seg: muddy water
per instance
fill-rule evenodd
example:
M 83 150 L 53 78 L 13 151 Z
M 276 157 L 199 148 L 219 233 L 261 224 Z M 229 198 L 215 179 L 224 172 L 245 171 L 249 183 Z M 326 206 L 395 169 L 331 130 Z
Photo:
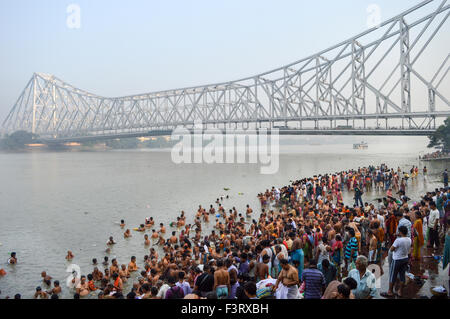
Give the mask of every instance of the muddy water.
M 96 152 L 63 152 L 8 154 L 0 154 L 0 268 L 6 269 L 7 275 L 0 279 L 1 298 L 19 293 L 28 298 L 32 297 L 35 287 L 42 284 L 40 273 L 44 270 L 55 279 L 59 280 L 63 288 L 62 298 L 72 298 L 73 292 L 64 285 L 70 273 L 66 271 L 70 264 L 64 258 L 68 249 L 74 253 L 73 263 L 79 265 L 83 274 L 91 273 L 92 269 L 91 260 L 96 257 L 99 261 L 106 255 L 118 258 L 119 264 L 128 263 L 132 255 L 137 256 L 138 266 L 143 267 L 143 256 L 149 253 L 144 245 L 142 233 L 133 232 L 133 237 L 125 240 L 117 222 L 124 218 L 130 229 L 142 223 L 145 217 L 152 216 L 157 223 L 163 222 L 167 225 L 177 217 L 182 209 L 187 213 L 188 222 L 192 222 L 199 204 L 208 207 L 221 195 L 229 194 L 230 198 L 224 201 L 224 208 L 229 209 L 234 206 L 242 213 L 247 203 L 259 212 L 257 193 L 273 186 L 283 186 L 293 179 L 365 166 L 385 163 L 391 167 L 409 169 L 413 165 L 424 166 L 418 160 L 418 153 L 426 151 L 426 138 L 406 138 L 402 142 L 370 144 L 368 150 L 353 150 L 351 144 L 343 144 L 281 147 L 279 172 L 272 175 L 261 175 L 258 164 L 176 164 L 172 162 L 170 152 L 143 150 Z M 408 196 L 416 200 L 426 191 L 441 186 L 439 176 L 446 163 L 426 163 L 431 173 L 426 181 L 420 176 L 418 181 L 409 185 Z M 430 285 L 444 284 L 448 287 L 448 279 L 441 266 L 431 260 L 417 267 L 416 272 L 425 274 L 431 277 L 418 293 L 425 293 Z M 6 264 L 10 251 L 17 252 L 19 263 L 13 266 Z M 105 253 L 106 242 L 110 235 L 117 241 L 110 254 Z M 381 290 L 385 292 L 388 272 L 385 264 L 385 274 L 381 279 Z M 364 202 L 380 196 L 377 193 L 364 194 Z M 351 197 L 345 194 L 345 202 L 351 205 Z M 211 229 L 212 222 L 205 229 Z

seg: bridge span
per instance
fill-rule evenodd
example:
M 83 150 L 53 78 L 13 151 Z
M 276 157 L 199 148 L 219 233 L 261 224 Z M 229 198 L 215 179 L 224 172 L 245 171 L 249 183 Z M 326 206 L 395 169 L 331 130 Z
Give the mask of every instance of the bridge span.
M 448 39 L 450 28 L 448 21 L 450 6 L 447 0 L 425 0 L 374 28 L 365 31 L 351 38 L 310 56 L 270 71 L 233 81 L 119 97 L 105 97 L 80 89 L 50 74 L 34 73 L 2 124 L 2 132 L 7 133 L 23 130 L 36 134 L 43 141 L 72 141 L 157 135 L 159 131 L 166 134 L 179 127 L 191 129 L 195 123 L 202 123 L 206 128 L 215 127 L 219 129 L 234 128 L 240 129 L 265 127 L 270 130 L 277 127 L 281 128 L 280 134 L 301 134 L 404 135 L 429 135 L 435 130 L 439 121 L 450 116 L 450 47 Z

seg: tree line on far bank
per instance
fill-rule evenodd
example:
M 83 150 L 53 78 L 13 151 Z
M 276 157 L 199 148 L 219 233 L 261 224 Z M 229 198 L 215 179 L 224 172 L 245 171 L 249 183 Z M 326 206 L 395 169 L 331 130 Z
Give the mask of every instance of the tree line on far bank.
M 172 141 L 168 141 L 163 137 L 159 137 L 148 140 L 142 142 L 136 138 L 113 139 L 104 141 L 97 141 L 83 142 L 82 146 L 95 146 L 96 144 L 103 143 L 108 147 L 115 149 L 133 149 L 141 147 L 146 148 L 164 148 L 171 147 L 176 143 Z M 29 144 L 35 143 L 39 136 L 22 130 L 4 136 L 0 140 L 0 150 L 9 151 L 17 151 L 26 150 Z
M 432 135 L 428 136 L 428 137 L 430 141 L 428 147 L 431 148 L 438 148 L 442 149 L 443 152 L 450 152 L 450 117 L 446 117 L 448 118 L 444 121 L 444 124 L 438 127 L 436 131 Z
M 35 141 L 33 140 L 39 137 L 35 134 L 34 134 L 21 130 L 22 131 L 17 131 L 8 135 L 8 134 L 4 136 L 4 137 L 0 139 L 0 149 L 5 150 L 22 150 L 26 148 L 26 145 L 31 144 Z

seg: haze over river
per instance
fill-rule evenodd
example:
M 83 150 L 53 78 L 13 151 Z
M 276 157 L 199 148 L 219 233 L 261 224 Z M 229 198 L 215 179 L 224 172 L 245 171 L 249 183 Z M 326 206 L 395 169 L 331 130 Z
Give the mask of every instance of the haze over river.
M 428 141 L 426 137 L 382 137 L 377 144 L 369 142 L 368 150 L 353 150 L 352 144 L 308 145 L 280 146 L 280 168 L 275 175 L 261 175 L 259 164 L 176 164 L 172 162 L 170 150 L 155 150 L 143 149 L 99 152 L 36 152 L 0 154 L 0 268 L 6 269 L 7 275 L 0 279 L 1 298 L 19 293 L 26 298 L 31 298 L 37 285 L 47 290 L 39 274 L 44 270 L 55 279 L 59 280 L 63 289 L 62 297 L 69 298 L 73 295 L 64 283 L 70 273 L 65 271 L 69 264 L 65 259 L 66 251 L 71 250 L 75 256 L 72 262 L 80 266 L 82 274 L 90 273 L 92 269 L 91 260 L 95 257 L 100 261 L 99 269 L 103 270 L 101 263 L 105 254 L 106 242 L 111 235 L 117 242 L 109 255 L 110 260 L 116 255 L 120 264 L 127 264 L 132 255 L 137 256 L 138 266 L 142 268 L 144 255 L 148 254 L 148 248 L 144 248 L 143 233 L 132 232 L 133 236 L 125 241 L 122 230 L 116 223 L 124 219 L 129 229 L 133 228 L 144 222 L 145 217 L 152 216 L 158 225 L 161 221 L 166 225 L 175 220 L 182 209 L 187 213 L 187 223 L 192 223 L 199 204 L 207 208 L 221 195 L 230 195 L 230 199 L 222 201 L 226 210 L 235 206 L 242 214 L 247 203 L 254 209 L 254 218 L 259 217 L 260 207 L 256 195 L 267 188 L 286 185 L 293 179 L 384 163 L 395 168 L 399 166 L 408 171 L 414 165 L 418 165 L 421 173 L 424 164 L 428 167 L 430 174 L 425 184 L 422 173 L 415 184 L 408 183 L 407 195 L 415 201 L 427 190 L 431 191 L 442 185 L 440 177 L 446 163 L 419 162 L 418 155 L 422 152 L 431 152 L 426 147 Z M 12 267 L 6 263 L 11 251 L 17 252 L 18 264 Z M 380 196 L 376 194 L 363 194 L 364 201 Z M 345 204 L 352 204 L 351 196 L 345 193 Z M 214 225 L 214 218 L 210 218 L 210 226 Z M 166 236 L 173 230 L 168 226 Z M 330 139 L 323 137 L 323 143 Z M 130 289 L 127 284 L 125 293 Z M 224 192 L 224 187 L 231 189 Z

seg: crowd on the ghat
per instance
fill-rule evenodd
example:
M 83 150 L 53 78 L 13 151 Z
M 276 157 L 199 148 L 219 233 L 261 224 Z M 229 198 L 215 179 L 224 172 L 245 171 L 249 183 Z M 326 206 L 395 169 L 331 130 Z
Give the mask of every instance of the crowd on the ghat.
M 135 230 L 143 234 L 145 243 L 149 248 L 149 254 L 138 261 L 134 255 L 127 264 L 122 264 L 116 259 L 92 260 L 93 272 L 79 277 L 75 274 L 71 282 L 74 298 L 90 296 L 106 299 L 264 299 L 366 299 L 383 297 L 388 298 L 406 298 L 404 287 L 413 264 L 425 262 L 424 252 L 441 260 L 445 270 L 450 258 L 450 193 L 447 169 L 443 174 L 443 187 L 427 193 L 416 202 L 406 196 L 408 184 L 417 179 L 419 174 L 427 175 L 426 167 L 420 172 L 416 166 L 407 172 L 382 165 L 372 166 L 292 181 L 290 185 L 279 188 L 273 187 L 258 195 L 262 207 L 257 214 L 248 204 L 245 212 L 240 213 L 234 208 L 227 210 L 223 205 L 225 198 L 218 198 L 215 204 L 207 208 L 199 206 L 192 224 L 187 224 L 184 211 L 170 227 L 177 231 L 168 231 L 162 222 L 157 228 L 152 217 L 146 218 L 144 224 Z M 36 288 L 34 298 L 57 298 L 62 289 L 60 283 L 42 271 L 42 286 Z M 377 284 L 377 276 L 382 275 L 385 262 L 389 263 L 389 288 L 382 292 Z M 377 192 L 381 197 L 370 203 L 363 201 L 365 192 Z M 124 239 L 132 234 L 122 219 L 120 226 L 125 230 Z M 344 192 L 354 199 L 350 205 L 344 204 Z M 215 222 L 212 232 L 205 233 L 204 225 Z M 8 262 L 14 265 L 19 260 L 13 252 Z M 69 261 L 76 257 L 69 250 L 65 259 Z M 110 236 L 107 245 L 112 248 L 116 241 Z M 375 273 L 373 265 L 378 265 L 381 273 Z M 156 250 L 152 244 L 160 247 Z
M 424 156 L 418 158 L 425 159 L 436 159 L 447 158 L 450 156 L 450 152 L 442 150 L 440 151 L 436 151 L 432 153 L 423 155 Z

